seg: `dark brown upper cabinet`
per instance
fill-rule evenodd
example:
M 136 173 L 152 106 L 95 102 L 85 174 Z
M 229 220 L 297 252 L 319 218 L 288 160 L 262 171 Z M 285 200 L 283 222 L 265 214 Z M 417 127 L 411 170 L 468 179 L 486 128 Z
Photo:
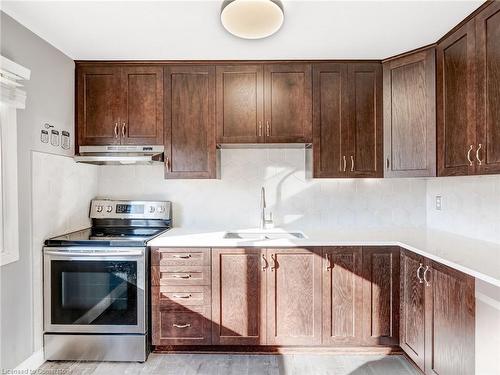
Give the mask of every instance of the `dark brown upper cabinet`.
M 216 66 L 217 106 L 217 143 L 259 143 L 264 141 L 264 113 L 263 109 L 264 105 L 263 94 L 263 65 L 229 65 L 229 66 Z
M 102 145 L 119 144 L 121 140 L 119 131 L 120 125 L 121 71 L 119 67 L 113 66 L 86 66 L 77 68 L 77 119 L 78 141 L 78 145 Z
M 217 166 L 215 132 L 215 65 L 173 65 L 165 68 L 165 178 L 217 178 Z
M 384 146 L 385 162 L 384 177 L 428 177 L 436 175 L 436 102 L 435 87 L 436 83 L 435 74 L 435 49 L 431 48 L 388 61 L 383 64 L 384 118 Z
M 146 145 L 163 144 L 163 69 L 158 66 L 131 66 L 121 68 L 122 80 L 122 109 L 120 129 L 122 140 L 122 144 L 141 144 Z
M 313 159 L 314 176 L 319 178 L 346 177 L 347 173 L 347 158 L 350 152 L 348 131 L 349 125 L 348 107 L 349 103 L 347 89 L 348 77 L 347 79 L 348 66 L 344 63 L 326 63 L 324 64 L 314 64 L 313 69 Z
M 312 88 L 311 65 L 307 64 L 288 63 L 286 64 L 269 64 L 264 66 L 264 90 L 265 138 L 267 143 L 307 143 L 312 141 L 312 120 L 311 116 L 312 98 Z
M 311 113 L 312 89 L 311 64 L 287 63 L 280 64 L 266 64 L 217 66 L 217 140 L 219 144 L 230 143 L 311 143 L 312 132 L 311 128 L 312 124 Z
M 78 142 L 79 146 L 88 145 L 108 145 L 112 144 L 147 145 L 163 144 L 163 72 L 161 67 L 130 66 L 111 65 L 113 66 L 83 66 L 77 68 L 77 116 Z
M 313 68 L 313 100 L 314 112 L 313 116 L 314 130 L 313 152 L 314 158 L 313 177 L 383 177 L 382 149 L 383 145 L 382 126 L 382 67 L 380 63 L 332 63 L 330 64 L 315 64 Z
M 476 89 L 475 66 L 475 21 L 471 20 L 437 45 L 437 108 L 438 176 L 445 176 L 475 174 L 475 164 L 474 160 L 476 149 Z
M 477 147 L 474 155 L 478 174 L 500 173 L 500 2 L 494 1 L 476 17 L 477 74 L 478 84 L 477 109 Z

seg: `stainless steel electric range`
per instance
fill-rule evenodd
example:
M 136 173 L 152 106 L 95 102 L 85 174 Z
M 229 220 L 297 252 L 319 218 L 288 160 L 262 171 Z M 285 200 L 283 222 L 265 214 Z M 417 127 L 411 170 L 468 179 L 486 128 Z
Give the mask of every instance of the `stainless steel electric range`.
M 171 202 L 92 200 L 90 210 L 92 227 L 47 240 L 43 249 L 44 261 L 44 351 L 46 360 L 146 361 L 149 350 L 148 323 L 148 256 L 146 244 L 150 240 L 171 228 Z

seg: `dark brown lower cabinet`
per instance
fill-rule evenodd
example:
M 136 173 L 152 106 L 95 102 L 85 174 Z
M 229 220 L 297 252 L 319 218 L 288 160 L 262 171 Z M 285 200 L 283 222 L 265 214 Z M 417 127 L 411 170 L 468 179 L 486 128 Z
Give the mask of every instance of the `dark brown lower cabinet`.
M 425 296 L 425 308 L 426 312 L 425 325 L 425 373 L 429 375 L 470 375 L 475 373 L 475 311 L 474 278 L 438 263 L 429 260 L 425 263 L 427 271 L 424 275 L 426 285 Z
M 212 256 L 212 339 L 213 344 L 230 345 L 257 345 L 266 343 L 266 274 L 267 270 L 264 249 L 252 248 L 236 248 L 232 249 L 212 249 Z
M 362 251 L 360 247 L 329 247 L 323 249 L 323 301 L 322 305 L 323 311 L 322 325 L 323 329 L 322 344 L 327 345 L 360 345 L 363 339 L 362 304 Z
M 400 275 L 401 279 L 400 298 L 400 346 L 405 352 L 415 363 L 420 369 L 424 370 L 425 346 L 425 307 L 424 302 L 425 290 L 425 286 L 423 278 L 425 258 L 421 256 L 405 250 L 401 250 L 400 263 L 401 270 Z
M 269 270 L 267 274 L 267 345 L 321 345 L 321 264 L 321 249 L 315 248 L 293 248 L 291 249 L 268 249 L 266 258 L 269 263 Z
M 364 341 L 365 345 L 399 345 L 399 290 L 400 286 L 399 277 L 399 255 L 400 249 L 397 247 L 382 247 L 363 247 L 363 307 Z

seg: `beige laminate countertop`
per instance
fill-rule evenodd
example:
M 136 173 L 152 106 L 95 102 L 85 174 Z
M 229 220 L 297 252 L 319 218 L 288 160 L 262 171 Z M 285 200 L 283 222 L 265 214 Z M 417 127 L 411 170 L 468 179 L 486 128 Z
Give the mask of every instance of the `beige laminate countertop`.
M 476 278 L 494 285 L 500 288 L 500 243 L 489 242 L 462 236 L 456 234 L 429 229 L 360 229 L 349 231 L 333 231 L 303 232 L 306 238 L 300 239 L 265 239 L 261 240 L 249 239 L 225 239 L 224 234 L 230 230 L 190 230 L 182 228 L 174 228 L 147 243 L 151 247 L 201 247 L 214 248 L 237 247 L 283 248 L 304 247 L 339 246 L 399 246 L 468 274 Z M 258 232 L 258 229 L 247 229 L 239 232 Z M 278 233 L 284 229 L 273 229 Z

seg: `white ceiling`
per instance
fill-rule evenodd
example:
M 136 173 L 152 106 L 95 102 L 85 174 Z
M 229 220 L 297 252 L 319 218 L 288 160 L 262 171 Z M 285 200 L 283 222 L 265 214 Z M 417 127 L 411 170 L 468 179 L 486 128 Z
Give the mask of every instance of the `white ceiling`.
M 283 0 L 285 12 L 285 21 L 281 30 L 272 37 L 261 40 L 245 40 L 234 37 L 224 30 L 220 22 L 219 14 L 222 1 L 20 1 L 8 1 L 2 0 L 2 10 L 75 60 L 84 59 L 314 59 L 381 59 L 434 42 L 479 6 L 483 1 L 303 1 Z

